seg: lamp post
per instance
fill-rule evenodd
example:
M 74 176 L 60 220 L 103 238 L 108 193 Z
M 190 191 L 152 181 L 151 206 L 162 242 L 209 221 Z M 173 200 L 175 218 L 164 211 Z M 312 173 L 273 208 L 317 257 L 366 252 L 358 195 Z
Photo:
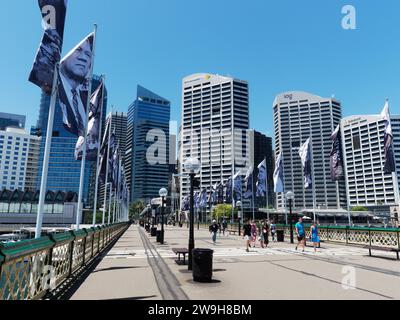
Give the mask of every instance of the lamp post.
M 165 198 L 167 197 L 168 193 L 167 189 L 163 188 L 161 190 L 160 188 L 159 194 L 162 199 L 161 210 L 161 231 L 160 242 L 163 246 L 164 242 L 164 208 Z
M 195 247 L 194 234 L 194 188 L 193 184 L 195 176 L 200 172 L 201 165 L 199 160 L 195 158 L 188 158 L 184 164 L 185 171 L 189 173 L 190 179 L 190 214 L 189 239 L 188 252 L 189 250 L 188 270 L 192 271 L 192 252 Z
M 241 235 L 241 227 L 242 211 L 242 203 L 241 201 L 237 201 L 236 205 L 238 209 L 238 231 L 240 237 Z
M 289 204 L 290 212 L 290 238 L 291 244 L 294 244 L 294 235 L 293 228 L 292 213 L 292 209 L 293 201 L 295 197 L 294 193 L 292 191 L 288 191 L 286 195 L 286 198 Z

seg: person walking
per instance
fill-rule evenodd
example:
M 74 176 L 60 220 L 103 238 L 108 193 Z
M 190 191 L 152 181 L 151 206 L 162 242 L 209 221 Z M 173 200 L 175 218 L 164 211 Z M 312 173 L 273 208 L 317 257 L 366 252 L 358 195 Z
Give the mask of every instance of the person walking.
M 213 223 L 210 225 L 209 230 L 212 236 L 212 240 L 215 246 L 216 243 L 217 235 L 217 233 L 219 229 L 219 227 L 216 221 L 217 220 L 213 220 Z
M 227 231 L 228 224 L 226 218 L 224 218 L 222 222 L 222 228 L 223 236 L 225 236 L 225 232 Z
M 320 240 L 318 232 L 318 226 L 316 222 L 314 221 L 311 227 L 311 241 L 313 242 L 314 250 L 315 255 L 317 252 L 317 246 L 319 246 L 320 242 Z
M 265 245 L 265 248 L 267 248 L 269 244 L 269 236 L 270 226 L 269 221 L 265 221 L 262 227 L 262 231 L 263 245 Z
M 275 242 L 276 229 L 276 225 L 274 221 L 273 220 L 270 226 L 271 234 L 273 243 L 274 242 Z
M 305 250 L 305 232 L 302 218 L 300 218 L 298 223 L 295 226 L 295 228 L 298 240 L 298 243 L 295 249 L 297 251 L 299 246 L 303 246 L 303 253 Z
M 249 248 L 251 247 L 252 231 L 251 233 L 252 227 L 250 223 L 247 219 L 243 227 L 243 239 L 245 239 L 246 243 L 246 252 L 249 252 Z
M 255 221 L 252 221 L 251 224 L 251 240 L 253 244 L 254 249 L 257 246 L 255 245 L 258 235 L 258 229 L 256 224 Z

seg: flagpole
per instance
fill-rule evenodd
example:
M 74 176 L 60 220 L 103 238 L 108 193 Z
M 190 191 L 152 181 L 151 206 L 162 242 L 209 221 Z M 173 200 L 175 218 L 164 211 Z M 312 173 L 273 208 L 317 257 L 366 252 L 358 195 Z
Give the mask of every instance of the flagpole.
M 310 144 L 311 144 L 310 149 L 311 153 L 312 169 L 312 180 L 313 178 L 312 184 L 313 202 L 313 213 L 314 221 L 316 221 L 316 196 L 315 181 L 316 183 L 315 174 L 314 162 L 313 153 L 313 144 L 312 139 L 311 137 Z
M 267 220 L 270 220 L 269 207 L 269 192 L 268 179 L 269 177 L 268 172 L 267 159 L 265 156 L 265 162 L 266 178 L 266 193 L 267 209 Z
M 102 79 L 103 87 L 102 87 L 100 116 L 99 135 L 99 145 L 97 155 L 97 160 L 96 167 L 97 165 L 96 173 L 95 190 L 94 201 L 93 222 L 93 226 L 94 228 L 96 224 L 97 214 L 97 210 L 98 190 L 99 177 L 100 169 L 100 158 L 101 160 L 100 154 L 101 144 L 100 139 L 100 135 L 102 135 L 103 126 L 102 125 L 104 102 L 104 99 L 105 75 L 102 75 Z
M 97 28 L 97 24 L 94 25 L 93 43 L 92 64 L 91 62 L 90 72 L 88 87 L 88 95 L 86 105 L 86 115 L 84 133 L 84 140 L 82 148 L 82 159 L 81 164 L 80 183 L 78 199 L 78 206 L 76 220 L 76 229 L 79 230 L 80 228 L 80 221 L 82 216 L 83 202 L 82 204 L 84 182 L 85 170 L 87 147 L 87 141 L 88 125 L 90 105 L 92 85 L 93 74 L 95 57 L 96 39 Z
M 108 225 L 112 224 L 111 223 L 111 214 L 112 198 L 112 184 L 110 181 L 109 185 L 110 183 L 110 188 L 109 193 L 110 191 L 109 202 L 108 218 Z
M 105 219 L 107 204 L 108 185 L 109 167 L 110 149 L 110 145 L 112 126 L 112 121 L 113 105 L 112 107 L 110 117 L 109 131 L 108 134 L 107 154 L 106 161 L 106 175 L 105 182 L 104 187 L 105 185 L 104 192 L 104 199 L 103 218 L 103 226 L 105 223 Z M 111 200 L 111 192 L 110 194 L 110 202 Z M 108 224 L 110 223 L 108 220 Z
M 57 63 L 54 68 L 54 73 L 53 80 L 51 97 L 49 109 L 48 123 L 47 128 L 45 145 L 43 165 L 41 183 L 37 216 L 35 235 L 36 240 L 41 237 L 42 228 L 45 202 L 47 185 L 47 180 L 51 148 L 54 120 L 55 110 L 58 93 L 58 81 L 59 63 Z

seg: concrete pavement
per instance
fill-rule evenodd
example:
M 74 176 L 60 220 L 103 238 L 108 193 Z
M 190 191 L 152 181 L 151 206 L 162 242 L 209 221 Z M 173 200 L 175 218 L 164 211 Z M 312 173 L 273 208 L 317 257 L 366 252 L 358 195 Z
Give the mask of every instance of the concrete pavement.
M 361 248 L 324 244 L 315 256 L 311 247 L 307 248 L 305 254 L 295 251 L 292 245 L 285 243 L 272 243 L 269 249 L 262 249 L 258 246 L 249 253 L 245 253 L 244 242 L 239 236 L 219 237 L 215 246 L 207 230 L 195 230 L 196 248 L 210 248 L 214 250 L 214 281 L 210 284 L 193 283 L 191 273 L 187 270 L 187 266 L 176 265 L 172 248 L 188 247 L 188 228 L 166 227 L 165 245 L 159 245 L 139 226 L 132 226 L 123 236 L 73 296 L 73 299 L 129 299 L 204 300 L 265 300 L 272 299 L 276 300 L 305 299 L 317 300 L 322 299 L 339 300 L 346 299 L 354 300 L 363 299 L 400 299 L 400 261 L 368 257 L 368 251 Z M 395 254 L 379 253 L 382 257 L 395 258 Z

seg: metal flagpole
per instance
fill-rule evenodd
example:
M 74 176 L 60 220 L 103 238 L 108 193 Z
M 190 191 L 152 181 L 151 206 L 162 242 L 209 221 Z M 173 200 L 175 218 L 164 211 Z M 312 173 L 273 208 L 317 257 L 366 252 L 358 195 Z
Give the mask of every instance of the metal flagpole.
M 47 184 L 47 180 L 52 139 L 54 121 L 55 109 L 58 93 L 58 77 L 59 63 L 55 64 L 53 80 L 51 97 L 49 109 L 48 123 L 47 128 L 45 145 L 43 167 L 42 172 L 40 192 L 35 233 L 35 238 L 37 239 L 41 237 L 42 228 L 44 211 L 44 207 L 46 195 Z
M 111 221 L 111 214 L 112 198 L 112 184 L 110 181 L 109 185 L 110 183 L 110 188 L 109 192 L 110 190 L 109 203 L 108 218 L 108 225 L 110 225 Z
M 310 144 L 312 166 L 312 180 L 313 178 L 312 184 L 313 202 L 313 213 L 314 221 L 316 221 L 316 198 L 315 181 L 316 183 L 315 174 L 314 165 L 313 152 L 313 148 L 312 137 L 310 140 Z
M 270 219 L 269 208 L 269 195 L 268 180 L 268 176 L 269 178 L 268 173 L 267 162 L 267 158 L 265 158 L 265 162 L 266 178 L 266 194 L 267 210 L 267 217 L 268 221 Z
M 104 226 L 105 222 L 105 217 L 107 205 L 108 184 L 109 168 L 110 148 L 110 143 L 112 127 L 112 120 L 113 106 L 111 112 L 110 116 L 110 120 L 108 136 L 107 154 L 106 165 L 106 175 L 105 182 L 104 187 L 105 185 L 104 192 L 104 202 L 103 215 L 103 219 L 102 223 Z M 111 200 L 111 192 L 110 194 L 110 202 Z
M 80 226 L 80 221 L 82 216 L 83 202 L 82 204 L 83 193 L 85 170 L 86 155 L 88 126 L 89 114 L 90 104 L 92 85 L 93 72 L 94 68 L 95 55 L 96 41 L 97 26 L 95 23 L 94 27 L 93 42 L 93 47 L 92 60 L 90 70 L 89 82 L 88 87 L 88 95 L 86 105 L 86 116 L 84 134 L 84 140 L 82 148 L 82 160 L 81 164 L 80 183 L 78 201 L 78 206 L 76 218 L 76 229 L 79 230 Z
M 102 92 L 101 98 L 102 96 L 101 104 L 100 119 L 99 134 L 100 132 L 99 139 L 99 145 L 97 155 L 97 160 L 96 167 L 97 165 L 96 174 L 95 189 L 93 217 L 93 227 L 96 225 L 97 211 L 98 189 L 99 180 L 100 168 L 100 158 L 101 160 L 100 153 L 101 146 L 102 140 L 101 142 L 100 138 L 103 128 L 102 123 L 102 119 L 104 104 L 104 99 L 105 75 L 102 75 L 102 81 L 103 85 Z
M 253 214 L 253 222 L 255 219 L 255 208 L 254 193 L 255 189 L 254 188 L 254 169 L 253 167 L 252 176 L 252 198 Z

